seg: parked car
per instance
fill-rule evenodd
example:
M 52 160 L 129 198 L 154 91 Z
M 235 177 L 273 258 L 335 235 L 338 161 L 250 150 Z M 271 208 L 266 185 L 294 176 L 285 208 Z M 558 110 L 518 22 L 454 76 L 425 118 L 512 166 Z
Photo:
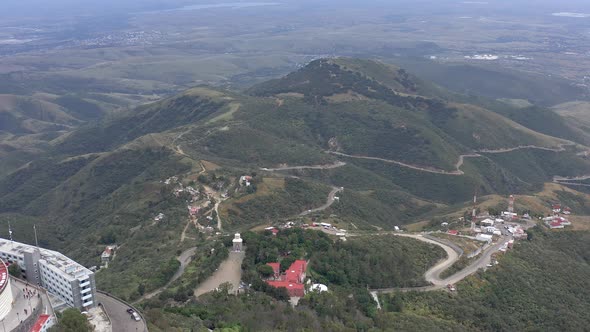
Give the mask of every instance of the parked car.
M 137 312 L 133 312 L 131 315 L 132 318 L 136 321 L 140 321 L 141 319 L 141 318 Z
M 134 312 L 134 310 L 132 308 L 128 308 L 126 311 L 128 312 L 126 313 L 133 314 Z

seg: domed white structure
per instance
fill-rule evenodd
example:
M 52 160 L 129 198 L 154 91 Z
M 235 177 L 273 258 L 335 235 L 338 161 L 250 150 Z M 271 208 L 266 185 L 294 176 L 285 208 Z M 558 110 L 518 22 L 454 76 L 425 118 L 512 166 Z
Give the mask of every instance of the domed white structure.
M 315 291 L 319 292 L 319 293 L 328 291 L 328 287 L 326 285 L 322 284 L 314 284 L 310 287 L 310 291 Z

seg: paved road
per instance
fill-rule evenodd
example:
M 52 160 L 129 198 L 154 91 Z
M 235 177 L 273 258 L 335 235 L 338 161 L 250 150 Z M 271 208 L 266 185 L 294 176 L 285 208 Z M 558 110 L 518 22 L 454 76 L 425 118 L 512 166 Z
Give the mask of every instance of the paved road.
M 114 298 L 101 293 L 97 293 L 98 302 L 101 302 L 112 323 L 112 328 L 113 332 L 132 332 L 136 331 L 141 332 L 147 332 L 148 330 L 145 322 L 143 319 L 138 322 L 132 319 L 130 315 L 125 311 L 131 307 L 126 304 Z
M 314 169 L 321 170 L 338 168 L 346 165 L 346 163 L 341 161 L 336 161 L 334 164 L 324 165 L 299 166 L 290 166 L 275 168 L 259 168 L 264 171 L 269 171 L 273 172 L 278 171 L 295 170 Z
M 396 236 L 401 236 L 413 238 L 425 242 L 437 245 L 443 248 L 447 254 L 447 258 L 434 266 L 427 271 L 424 276 L 426 280 L 432 284 L 431 286 L 404 288 L 398 288 L 376 289 L 371 291 L 379 293 L 388 293 L 400 291 L 429 291 L 442 289 L 449 284 L 455 284 L 472 274 L 476 273 L 481 268 L 486 268 L 491 261 L 492 254 L 496 252 L 506 243 L 512 238 L 507 236 L 499 238 L 496 244 L 492 245 L 483 252 L 478 259 L 462 270 L 444 279 L 440 279 L 440 274 L 455 263 L 460 257 L 458 253 L 449 246 L 443 243 L 429 239 L 421 235 L 406 234 L 400 233 L 395 233 Z
M 325 204 L 317 208 L 305 211 L 300 214 L 300 216 L 304 216 L 312 213 L 319 212 L 325 210 L 331 206 L 334 203 L 336 194 L 344 189 L 343 187 L 333 187 L 332 191 L 329 194 L 327 200 Z
M 443 281 L 445 285 L 448 284 L 454 284 L 462 280 L 468 276 L 475 273 L 481 268 L 486 269 L 487 265 L 491 263 L 491 258 L 492 254 L 496 252 L 505 244 L 512 238 L 507 236 L 505 237 L 501 237 L 497 242 L 497 243 L 486 249 L 480 256 L 477 260 L 464 269 L 459 271 L 451 276 L 447 278 Z
M 188 249 L 181 253 L 181 254 L 177 259 L 181 264 L 179 268 L 166 285 L 155 290 L 143 296 L 134 302 L 135 304 L 145 299 L 149 299 L 159 294 L 173 282 L 179 278 L 184 272 L 189 263 L 192 261 L 192 257 L 195 253 L 197 248 L 193 247 Z
M 575 182 L 569 182 L 572 181 L 582 181 L 590 179 L 590 175 L 583 175 L 585 176 L 572 177 L 568 177 L 554 176 L 553 181 L 555 183 L 563 185 L 577 186 L 590 187 L 590 184 L 581 183 Z
M 458 252 L 451 247 L 441 242 L 437 241 L 427 238 L 422 235 L 415 235 L 409 234 L 397 233 L 393 235 L 400 236 L 414 238 L 414 239 L 439 246 L 446 252 L 447 258 L 441 261 L 426 271 L 424 276 L 426 281 L 431 283 L 436 286 L 444 286 L 448 284 L 445 279 L 441 279 L 440 275 L 442 272 L 450 267 L 459 259 L 460 255 Z

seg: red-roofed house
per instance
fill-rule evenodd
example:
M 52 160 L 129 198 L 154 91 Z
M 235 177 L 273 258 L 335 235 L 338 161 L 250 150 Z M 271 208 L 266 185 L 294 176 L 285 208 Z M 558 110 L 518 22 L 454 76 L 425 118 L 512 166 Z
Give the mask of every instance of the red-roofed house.
M 41 314 L 31 329 L 30 332 L 44 332 L 48 331 L 50 327 L 54 326 L 54 320 L 52 316 L 44 314 Z
M 559 221 L 554 221 L 549 224 L 549 227 L 552 229 L 559 229 L 564 228 L 564 225 Z
M 456 230 L 448 230 L 448 231 L 447 233 L 451 235 L 458 235 L 458 231 Z
M 275 280 L 267 280 L 266 282 L 270 285 L 277 288 L 285 287 L 289 293 L 290 297 L 303 297 L 305 294 L 305 288 L 303 283 L 305 279 L 306 275 L 307 262 L 304 260 L 296 260 L 287 270 L 284 275 L 279 275 L 280 267 L 280 263 L 268 263 L 267 265 L 271 266 L 275 272 Z

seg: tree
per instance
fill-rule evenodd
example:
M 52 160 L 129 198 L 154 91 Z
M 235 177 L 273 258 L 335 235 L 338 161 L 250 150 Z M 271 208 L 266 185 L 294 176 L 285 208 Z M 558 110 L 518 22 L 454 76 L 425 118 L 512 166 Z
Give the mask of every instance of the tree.
M 257 268 L 257 270 L 262 277 L 267 278 L 273 275 L 274 273 L 274 271 L 272 267 L 268 265 L 264 264 L 265 265 L 259 265 Z
M 8 268 L 8 270 L 9 274 L 16 278 L 22 279 L 22 273 L 21 269 L 19 265 L 15 263 L 16 264 L 11 264 Z
M 139 295 L 144 295 L 145 291 L 145 285 L 142 283 L 141 282 L 138 286 L 137 292 L 138 290 Z
M 88 332 L 93 331 L 86 317 L 77 309 L 73 308 L 69 308 L 62 312 L 57 325 L 56 325 L 49 331 L 70 332 Z
M 534 236 L 534 233 L 532 231 L 528 231 L 526 232 L 527 234 L 527 239 L 528 241 L 532 241 Z
M 280 263 L 280 270 L 281 272 L 285 272 L 295 261 L 296 259 L 290 256 L 283 258 Z

